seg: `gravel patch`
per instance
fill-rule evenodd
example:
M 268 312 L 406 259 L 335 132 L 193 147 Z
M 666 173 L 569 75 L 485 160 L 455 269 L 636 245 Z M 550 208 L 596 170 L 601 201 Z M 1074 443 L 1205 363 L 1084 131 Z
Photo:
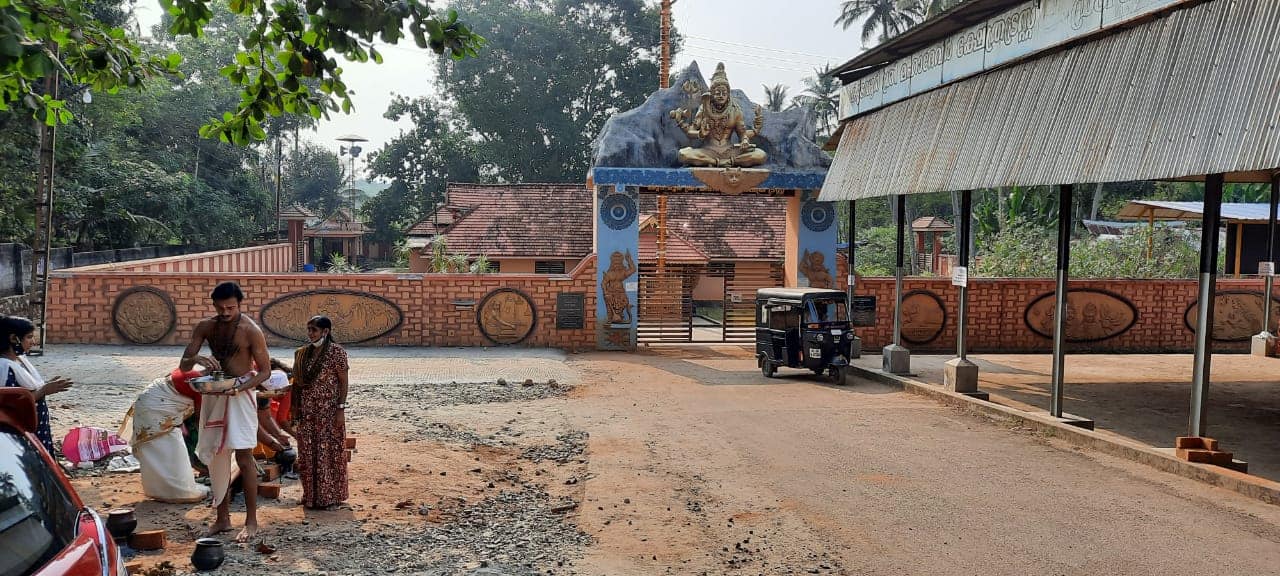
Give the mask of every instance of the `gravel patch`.
M 550 460 L 563 464 L 582 456 L 585 452 L 588 435 L 586 431 L 571 431 L 566 433 L 558 435 L 556 439 L 560 443 L 555 445 L 544 445 L 529 447 L 522 451 L 521 457 L 536 462 L 544 460 Z

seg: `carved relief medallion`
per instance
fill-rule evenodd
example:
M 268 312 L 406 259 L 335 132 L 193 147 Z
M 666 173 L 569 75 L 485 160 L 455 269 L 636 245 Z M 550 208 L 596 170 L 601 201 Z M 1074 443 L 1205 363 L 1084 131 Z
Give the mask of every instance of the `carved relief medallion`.
M 833 204 L 828 202 L 809 201 L 802 203 L 801 212 L 801 218 L 804 225 L 807 229 L 816 232 L 821 232 L 827 230 L 836 221 L 836 212 Z
M 1125 298 L 1108 292 L 1091 289 L 1069 289 L 1067 298 L 1065 336 L 1066 342 L 1095 342 L 1119 336 L 1128 330 L 1137 322 L 1137 309 Z M 1055 329 L 1056 293 L 1045 293 L 1035 300 L 1024 310 L 1024 322 L 1030 330 L 1043 337 L 1052 339 Z
M 344 344 L 364 342 L 386 335 L 399 327 L 403 319 L 402 311 L 391 301 L 371 293 L 353 291 L 320 289 L 287 294 L 267 304 L 262 310 L 260 316 L 261 324 L 271 333 L 279 337 L 300 342 L 306 342 L 306 323 L 314 315 L 324 315 L 332 319 L 334 340 Z
M 1223 291 L 1215 293 L 1213 328 L 1211 334 L 1212 339 L 1225 342 L 1246 341 L 1261 331 L 1263 320 L 1263 295 L 1257 292 L 1245 291 Z M 1184 324 L 1187 329 L 1194 332 L 1197 326 L 1198 304 L 1193 302 L 1184 313 Z M 1273 301 L 1270 331 L 1274 334 L 1280 325 L 1280 303 Z
M 498 344 L 515 344 L 521 342 L 531 334 L 536 323 L 536 313 L 533 303 L 529 297 L 515 289 L 501 288 L 487 294 L 476 309 L 477 322 L 483 335 L 490 340 Z
M 628 194 L 610 194 L 602 201 L 600 209 L 601 218 L 604 224 L 611 229 L 618 230 L 626 229 L 636 222 L 638 211 L 635 201 Z
M 174 305 L 166 292 L 149 286 L 127 289 L 115 299 L 112 317 L 114 327 L 121 336 L 130 342 L 138 344 L 150 344 L 158 342 L 171 333 L 176 325 L 176 313 Z
M 932 342 L 941 334 L 946 322 L 946 313 L 941 299 L 931 292 L 927 291 L 911 291 L 904 295 L 902 306 L 902 338 L 907 342 L 915 344 L 926 344 Z

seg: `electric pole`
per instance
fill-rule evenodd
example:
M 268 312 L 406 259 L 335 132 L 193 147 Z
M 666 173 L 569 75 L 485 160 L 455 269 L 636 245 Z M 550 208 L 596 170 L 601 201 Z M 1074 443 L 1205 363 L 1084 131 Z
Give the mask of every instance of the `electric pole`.
M 671 8 L 676 0 L 662 0 L 660 13 L 661 17 L 660 37 L 661 49 L 660 78 L 660 88 L 664 89 L 669 87 L 671 53 L 670 48 Z

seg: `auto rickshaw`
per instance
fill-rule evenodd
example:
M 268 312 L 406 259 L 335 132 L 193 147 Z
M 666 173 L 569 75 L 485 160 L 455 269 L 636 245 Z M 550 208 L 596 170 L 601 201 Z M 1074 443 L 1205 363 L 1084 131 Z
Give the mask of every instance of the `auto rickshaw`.
M 756 353 L 759 367 L 764 376 L 772 379 L 779 367 L 804 368 L 819 374 L 828 373 L 834 383 L 843 384 L 848 370 L 850 351 L 853 335 L 850 330 L 846 294 L 838 290 L 813 288 L 768 288 L 758 290 L 756 298 Z

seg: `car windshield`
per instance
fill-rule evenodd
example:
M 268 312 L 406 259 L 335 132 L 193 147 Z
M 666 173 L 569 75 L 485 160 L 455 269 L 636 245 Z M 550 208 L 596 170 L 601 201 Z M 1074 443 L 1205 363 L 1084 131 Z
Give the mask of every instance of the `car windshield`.
M 51 470 L 38 449 L 27 436 L 5 425 L 0 425 L 0 575 L 24 575 L 32 573 L 53 557 L 75 538 L 79 510 L 58 479 L 57 471 Z
M 815 299 L 808 302 L 808 317 L 806 321 L 810 323 L 831 322 L 840 322 L 847 321 L 847 315 L 845 302 L 840 300 L 833 300 Z

